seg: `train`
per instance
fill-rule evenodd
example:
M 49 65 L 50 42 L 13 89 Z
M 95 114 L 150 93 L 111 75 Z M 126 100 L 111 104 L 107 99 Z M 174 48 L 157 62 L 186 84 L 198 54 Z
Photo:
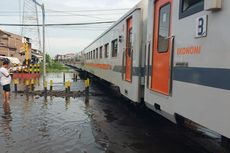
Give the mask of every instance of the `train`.
M 85 48 L 81 53 L 84 57 L 82 62 L 72 65 L 86 72 L 111 83 L 118 88 L 121 94 L 135 103 L 139 103 L 144 102 L 146 106 L 174 123 L 178 123 L 178 117 L 184 118 L 213 131 L 228 139 L 230 138 L 230 46 L 229 38 L 230 32 L 230 22 L 228 18 L 230 15 L 230 1 L 225 0 L 142 0 L 136 6 L 131 9 L 107 30 Z

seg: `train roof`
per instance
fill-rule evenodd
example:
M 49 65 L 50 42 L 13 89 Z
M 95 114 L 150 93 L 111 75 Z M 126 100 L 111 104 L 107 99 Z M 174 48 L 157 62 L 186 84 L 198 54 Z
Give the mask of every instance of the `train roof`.
M 115 27 L 120 23 L 131 14 L 136 11 L 139 10 L 141 10 L 141 7 L 143 3 L 143 2 L 142 0 L 136 4 L 133 8 L 126 13 L 111 26 L 104 32 L 92 42 L 86 47 L 82 50 L 84 51 L 99 39 L 101 38 Z

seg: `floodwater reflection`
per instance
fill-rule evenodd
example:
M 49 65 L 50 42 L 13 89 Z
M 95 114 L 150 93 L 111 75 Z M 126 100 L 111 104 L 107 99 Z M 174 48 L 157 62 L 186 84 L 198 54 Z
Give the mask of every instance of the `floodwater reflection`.
M 10 109 L 10 103 L 8 102 L 3 102 L 3 107 L 4 113 L 3 117 L 7 117 L 5 118 L 10 117 L 11 112 Z
M 66 97 L 65 100 L 65 106 L 66 110 L 68 110 L 70 106 L 71 103 L 70 98 L 71 97 Z
M 12 119 L 10 105 L 9 101 L 7 102 L 3 102 L 3 110 L 2 119 L 1 126 L 1 130 L 4 136 L 3 136 L 5 140 L 6 144 L 6 145 L 10 145 L 11 135 L 12 131 L 11 124 Z
M 48 98 L 40 97 L 35 97 L 23 95 L 17 95 L 17 99 L 12 98 L 11 105 L 13 121 L 4 119 L 0 120 L 0 148 L 3 148 L 3 152 L 18 153 L 41 153 L 59 153 L 68 152 L 73 153 L 78 152 L 99 153 L 104 152 L 96 142 L 95 142 L 90 120 L 89 116 L 85 113 L 85 109 L 84 98 L 72 99 L 74 98 L 64 98 L 46 97 Z M 6 113 L 10 111 L 9 105 L 5 105 L 2 109 Z
M 74 98 L 64 98 L 31 96 L 19 94 L 15 94 L 11 99 L 10 103 L 1 106 L 0 112 L 3 116 L 7 114 L 9 119 L 1 118 L 0 123 L 0 153 L 119 153 L 123 152 L 128 153 L 178 153 L 182 152 L 191 153 L 208 153 L 199 145 L 189 140 L 187 136 L 183 136 L 180 130 L 174 125 L 160 117 L 149 113 L 145 113 L 146 110 L 137 111 L 137 109 L 125 104 L 126 102 L 110 96 L 90 96 Z M 84 81 L 79 81 L 70 88 L 73 90 L 84 90 Z M 55 81 L 54 77 L 63 76 L 58 74 L 49 74 L 47 78 Z M 58 90 L 63 89 L 63 85 L 61 84 L 53 88 Z M 100 91 L 96 88 L 92 87 L 91 91 Z M 65 78 L 72 78 L 72 73 L 70 75 Z M 57 78 L 61 81 L 63 79 Z

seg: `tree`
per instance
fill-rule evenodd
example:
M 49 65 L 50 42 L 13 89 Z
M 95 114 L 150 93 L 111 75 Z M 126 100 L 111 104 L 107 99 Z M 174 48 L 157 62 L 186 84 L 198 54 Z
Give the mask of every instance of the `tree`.
M 49 54 L 46 54 L 46 61 L 47 65 L 49 65 L 50 67 L 51 63 L 51 58 Z

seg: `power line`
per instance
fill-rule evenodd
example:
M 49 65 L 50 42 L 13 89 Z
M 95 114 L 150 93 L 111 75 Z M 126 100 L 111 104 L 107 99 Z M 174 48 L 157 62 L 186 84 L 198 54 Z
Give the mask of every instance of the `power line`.
M 130 9 L 131 8 L 122 8 L 120 9 L 106 9 L 102 10 L 104 9 L 96 10 L 97 9 L 93 10 L 79 10 L 75 11 L 77 10 L 73 11 L 64 11 L 60 10 L 46 9 L 48 11 L 45 13 L 66 13 L 81 12 L 104 12 L 119 11 L 126 11 Z M 22 11 L 0 11 L 0 13 L 22 13 Z M 42 12 L 37 12 L 40 13 Z
M 63 11 L 59 10 L 47 9 L 48 11 L 59 12 L 93 12 L 97 11 L 95 12 L 102 11 L 100 12 L 105 11 L 123 11 L 131 9 L 129 8 L 121 8 L 119 9 L 93 9 L 83 10 L 79 10 L 75 11 L 77 10 L 73 11 Z
M 63 11 L 48 9 L 46 10 L 50 10 L 46 12 L 46 16 L 49 17 L 53 16 L 56 17 L 64 17 L 69 16 L 71 17 L 76 16 L 85 17 L 101 19 L 108 19 L 110 18 L 100 17 L 101 16 L 107 16 L 123 14 L 125 12 L 114 12 L 115 11 L 125 11 L 129 9 L 130 8 L 122 8 L 120 9 L 113 9 L 97 10 L 98 9 L 90 10 L 86 10 L 70 11 Z M 16 11 L 0 11 L 0 17 L 3 16 L 12 17 L 16 16 L 20 14 L 20 12 Z M 80 14 L 75 12 L 89 12 L 86 14 Z M 99 13 L 99 14 L 95 12 L 109 12 L 105 14 Z M 31 12 L 31 8 L 30 10 L 30 13 L 41 13 L 39 12 Z M 110 11 L 114 11 L 112 12 Z
M 110 14 L 106 13 L 108 14 L 48 14 L 45 16 L 87 16 L 94 15 L 92 17 L 95 15 L 108 16 L 113 15 L 122 14 L 124 13 L 108 13 Z M 20 16 L 19 14 L 14 14 L 16 15 L 12 14 L 0 14 L 0 16 L 7 16 L 11 17 Z
M 102 24 L 113 23 L 117 21 L 105 21 L 103 22 L 96 22 L 80 23 L 71 23 L 55 24 L 45 24 L 46 27 L 53 26 L 74 26 L 83 25 L 87 25 Z M 35 26 L 33 27 L 39 27 L 43 25 L 39 24 L 6 24 L 2 23 L 2 25 L 0 22 L 0 26 L 11 26 L 24 27 L 22 26 L 26 27 L 27 26 L 31 27 Z

